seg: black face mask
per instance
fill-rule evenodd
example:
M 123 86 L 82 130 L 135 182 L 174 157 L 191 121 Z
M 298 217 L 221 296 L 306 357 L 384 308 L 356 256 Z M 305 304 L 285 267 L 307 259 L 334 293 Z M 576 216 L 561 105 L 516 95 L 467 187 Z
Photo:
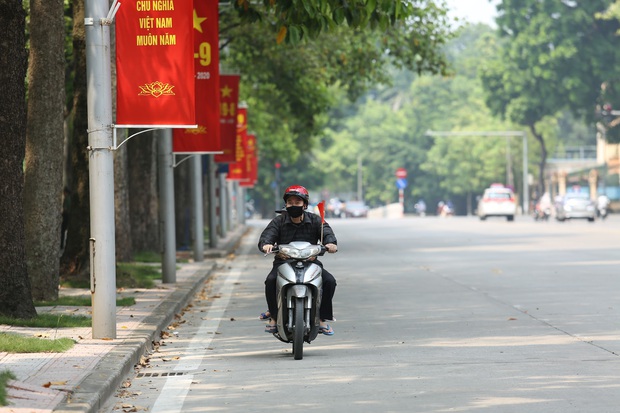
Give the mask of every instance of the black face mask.
M 302 206 L 289 206 L 285 208 L 287 212 L 291 218 L 296 218 L 300 217 L 303 213 L 303 209 L 304 210 Z

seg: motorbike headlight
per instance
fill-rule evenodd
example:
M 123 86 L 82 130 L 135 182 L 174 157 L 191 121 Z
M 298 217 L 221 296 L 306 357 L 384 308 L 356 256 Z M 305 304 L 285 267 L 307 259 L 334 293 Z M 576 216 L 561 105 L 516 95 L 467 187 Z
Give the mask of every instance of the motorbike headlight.
M 281 246 L 280 249 L 280 254 L 287 256 L 291 258 L 300 258 L 301 254 L 301 250 L 291 247 L 287 247 Z
M 301 258 L 308 258 L 319 254 L 321 250 L 320 246 L 313 245 L 313 246 L 305 248 L 301 251 Z
M 296 248 L 288 246 L 280 246 L 280 253 L 281 254 L 290 258 L 297 259 L 305 259 L 317 255 L 321 252 L 321 248 L 317 245 L 315 245 L 301 249 Z

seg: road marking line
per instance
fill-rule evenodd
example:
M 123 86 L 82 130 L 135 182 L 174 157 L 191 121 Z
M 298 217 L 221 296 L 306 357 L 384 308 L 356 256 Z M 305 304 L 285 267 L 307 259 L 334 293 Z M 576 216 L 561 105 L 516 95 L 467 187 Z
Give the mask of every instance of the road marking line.
M 202 322 L 198 330 L 186 348 L 185 353 L 193 356 L 182 359 L 174 369 L 176 371 L 186 371 L 197 370 L 206 356 L 204 349 L 210 346 L 232 295 L 235 284 L 242 273 L 242 269 L 246 269 L 246 255 L 242 255 L 239 260 L 238 269 L 232 270 L 227 274 L 223 285 L 215 295 L 219 296 L 217 306 L 211 305 L 206 315 L 207 319 Z M 168 376 L 164 385 L 151 410 L 154 413 L 160 412 L 171 413 L 181 412 L 185 400 L 193 380 L 193 374 L 178 376 Z

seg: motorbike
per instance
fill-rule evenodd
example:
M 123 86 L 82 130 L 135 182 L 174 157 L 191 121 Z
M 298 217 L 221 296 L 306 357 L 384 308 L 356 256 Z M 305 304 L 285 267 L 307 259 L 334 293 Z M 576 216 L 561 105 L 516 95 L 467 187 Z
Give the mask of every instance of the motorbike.
M 282 244 L 273 248 L 272 252 L 280 255 L 286 261 L 278 267 L 276 288 L 278 304 L 277 331 L 273 336 L 286 343 L 292 343 L 292 351 L 295 360 L 302 360 L 304 342 L 309 344 L 318 336 L 320 323 L 319 314 L 322 290 L 322 267 L 311 260 L 320 255 L 324 255 L 327 250 L 325 246 L 319 244 L 315 245 L 305 242 L 296 241 L 289 244 Z
M 536 206 L 533 213 L 535 222 L 536 221 L 542 220 L 546 221 L 548 220 L 551 214 L 551 209 L 547 207 L 546 208 L 542 208 L 538 205 L 536 205 Z
M 602 207 L 598 209 L 598 215 L 602 220 L 606 219 L 606 218 L 608 214 L 608 208 L 606 207 Z

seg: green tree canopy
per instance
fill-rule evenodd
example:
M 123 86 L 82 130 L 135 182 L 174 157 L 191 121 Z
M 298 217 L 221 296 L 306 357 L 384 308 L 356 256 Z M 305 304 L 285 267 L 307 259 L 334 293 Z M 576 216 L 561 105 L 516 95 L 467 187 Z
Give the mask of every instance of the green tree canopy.
M 273 164 L 277 161 L 291 167 L 301 162 L 307 165 L 311 151 L 327 121 L 329 112 L 342 92 L 353 100 L 378 83 L 390 84 L 389 67 L 402 67 L 417 72 L 445 73 L 448 67 L 441 47 L 452 35 L 445 9 L 437 6 L 434 1 L 396 2 L 352 1 L 344 4 L 351 12 L 364 3 L 364 10 L 376 10 L 366 17 L 340 20 L 337 15 L 341 12 L 328 12 L 324 10 L 344 10 L 334 2 L 322 1 L 305 1 L 303 9 L 295 8 L 300 14 L 275 13 L 280 2 L 260 3 L 236 3 L 236 13 L 231 13 L 232 9 L 223 9 L 220 18 L 222 49 L 222 60 L 224 71 L 241 73 L 241 99 L 248 104 L 248 126 L 258 136 L 261 166 L 257 193 L 270 193 L 269 186 L 273 179 Z M 281 24 L 287 25 L 287 42 L 278 43 L 275 37 Z M 299 30 L 299 39 L 290 37 L 302 14 L 309 19 Z M 327 25 L 313 26 L 314 22 L 328 18 L 325 13 L 331 16 Z M 381 8 L 391 2 L 391 17 L 384 21 L 387 11 Z M 307 7 L 317 7 L 322 11 L 309 13 Z M 379 10 L 371 9 L 373 3 Z M 286 166 L 282 170 L 286 177 Z
M 516 124 L 526 126 L 540 144 L 541 154 L 539 169 L 539 191 L 544 192 L 544 172 L 547 154 L 545 137 L 538 129 L 537 124 L 546 118 L 554 116 L 567 107 L 590 122 L 594 117 L 596 104 L 600 97 L 601 86 L 608 78 L 611 66 L 615 68 L 618 54 L 613 35 L 618 27 L 617 23 L 598 20 L 595 15 L 609 7 L 610 0 L 575 1 L 568 2 L 528 0 L 503 0 L 498 7 L 499 15 L 497 21 L 502 39 L 502 51 L 492 63 L 482 71 L 482 79 L 486 94 L 486 103 L 494 115 L 506 118 Z

